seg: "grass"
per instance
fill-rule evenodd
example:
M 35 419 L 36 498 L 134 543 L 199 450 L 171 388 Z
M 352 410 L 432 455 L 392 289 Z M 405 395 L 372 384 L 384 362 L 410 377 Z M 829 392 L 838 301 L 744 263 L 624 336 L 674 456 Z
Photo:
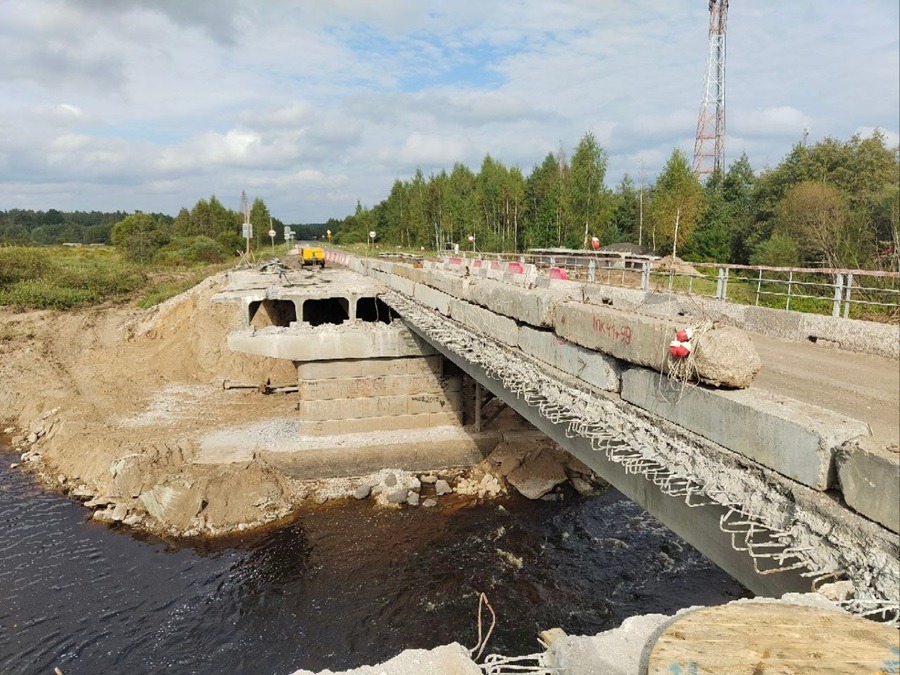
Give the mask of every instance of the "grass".
M 141 307 L 150 307 L 189 288 L 207 276 L 233 265 L 233 261 L 215 264 L 191 263 L 185 265 L 183 259 L 178 261 L 178 267 L 161 263 L 144 266 L 127 260 L 116 249 L 109 247 L 0 247 L 0 304 L 20 309 L 51 309 L 62 310 L 111 302 L 133 302 Z

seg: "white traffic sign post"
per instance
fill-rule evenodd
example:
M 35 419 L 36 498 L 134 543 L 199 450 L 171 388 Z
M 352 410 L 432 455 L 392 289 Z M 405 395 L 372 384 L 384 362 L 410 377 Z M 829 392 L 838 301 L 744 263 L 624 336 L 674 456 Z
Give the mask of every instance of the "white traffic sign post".
M 375 238 L 376 238 L 376 232 L 373 230 L 368 233 L 367 252 L 367 256 L 369 251 L 369 246 L 373 243 Z
M 276 231 L 273 229 L 271 229 L 267 232 L 271 239 L 272 248 L 273 256 L 275 251 L 274 244 L 274 239 L 276 235 Z

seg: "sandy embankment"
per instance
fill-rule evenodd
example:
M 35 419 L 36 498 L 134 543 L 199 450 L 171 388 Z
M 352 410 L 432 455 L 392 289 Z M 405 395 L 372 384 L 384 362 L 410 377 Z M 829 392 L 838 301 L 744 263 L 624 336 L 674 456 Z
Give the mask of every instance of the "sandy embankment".
M 0 308 L 0 421 L 12 428 L 14 447 L 23 454 L 22 468 L 33 471 L 49 486 L 63 490 L 94 508 L 97 521 L 116 522 L 170 536 L 222 535 L 270 523 L 288 517 L 302 499 L 345 495 L 379 482 L 371 477 L 319 484 L 291 480 L 251 453 L 213 464 L 202 453 L 203 440 L 233 429 L 258 427 L 264 420 L 287 421 L 297 418 L 292 397 L 283 395 L 262 396 L 251 390 L 222 390 L 223 379 L 251 383 L 296 381 L 296 371 L 291 362 L 230 352 L 225 337 L 241 321 L 236 308 L 210 301 L 228 278 L 223 272 L 151 310 L 117 307 L 92 308 L 78 311 L 16 313 Z M 483 468 L 474 471 L 456 487 L 470 494 L 496 494 L 503 482 L 483 477 Z M 543 447 L 546 442 L 529 441 L 520 448 L 540 465 L 547 464 L 552 450 Z M 510 460 L 506 453 L 495 466 L 505 459 L 504 474 L 517 467 L 522 459 Z M 576 480 L 586 466 L 567 470 Z M 565 472 L 557 466 L 553 471 L 565 478 Z

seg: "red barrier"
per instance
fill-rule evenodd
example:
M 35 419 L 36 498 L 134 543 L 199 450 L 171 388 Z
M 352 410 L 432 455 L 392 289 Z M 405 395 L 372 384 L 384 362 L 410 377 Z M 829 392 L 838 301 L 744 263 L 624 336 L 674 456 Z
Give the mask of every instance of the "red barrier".
M 566 270 L 558 267 L 551 267 L 549 271 L 549 279 L 568 280 Z
M 508 263 L 507 271 L 511 273 L 521 274 L 524 273 L 524 269 L 522 263 L 515 261 Z
M 500 264 L 498 261 L 495 261 L 491 262 L 491 269 L 494 270 L 499 270 L 500 268 Z
M 482 260 L 480 259 L 476 259 L 478 260 L 473 261 L 472 266 L 474 268 L 481 268 L 482 266 Z
M 462 263 L 462 258 L 458 257 L 451 257 L 448 259 L 448 263 L 452 265 L 461 265 Z

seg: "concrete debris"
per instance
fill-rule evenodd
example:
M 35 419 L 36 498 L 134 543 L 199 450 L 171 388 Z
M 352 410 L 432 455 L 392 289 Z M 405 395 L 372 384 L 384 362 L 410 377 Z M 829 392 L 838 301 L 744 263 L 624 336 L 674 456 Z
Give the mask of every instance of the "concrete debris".
M 438 503 L 436 499 L 431 498 L 427 498 L 429 499 L 425 499 L 422 503 L 422 506 L 429 508 L 437 506 Z
M 437 482 L 437 477 L 429 474 L 430 475 L 424 475 L 420 476 L 421 483 L 426 484 L 433 484 Z
M 407 503 L 411 506 L 419 506 L 420 497 L 418 493 L 414 492 L 410 492 L 407 497 Z
M 721 326 L 704 333 L 699 337 L 694 354 L 694 365 L 704 382 L 711 385 L 732 388 L 747 388 L 762 367 L 762 363 L 749 336 L 743 331 L 731 326 Z
M 368 484 L 363 484 L 356 489 L 353 494 L 354 498 L 358 500 L 361 500 L 369 497 L 372 491 L 372 486 Z
M 322 670 L 317 673 L 306 670 L 295 671 L 292 675 L 483 675 L 481 668 L 472 660 L 468 649 L 456 642 L 429 650 L 407 650 L 395 657 L 381 664 L 374 666 L 365 666 L 345 671 Z
M 441 479 L 436 481 L 435 485 L 435 489 L 436 495 L 441 496 L 453 492 L 453 490 L 449 484 L 446 480 Z
M 401 504 L 407 501 L 410 491 L 406 488 L 399 488 L 387 494 L 387 502 L 394 504 Z
M 548 449 L 543 449 L 529 458 L 507 476 L 507 480 L 524 496 L 530 499 L 538 499 L 550 492 L 557 486 L 565 482 L 568 478 L 564 466 L 555 453 Z

